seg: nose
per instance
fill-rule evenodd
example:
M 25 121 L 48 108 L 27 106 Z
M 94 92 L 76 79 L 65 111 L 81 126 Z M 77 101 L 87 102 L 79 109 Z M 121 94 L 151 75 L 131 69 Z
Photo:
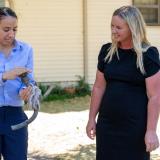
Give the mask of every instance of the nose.
M 112 27 L 112 34 L 118 33 L 117 32 L 117 31 L 115 27 Z
M 12 30 L 10 30 L 9 33 L 9 37 L 12 38 L 15 36 L 15 32 Z

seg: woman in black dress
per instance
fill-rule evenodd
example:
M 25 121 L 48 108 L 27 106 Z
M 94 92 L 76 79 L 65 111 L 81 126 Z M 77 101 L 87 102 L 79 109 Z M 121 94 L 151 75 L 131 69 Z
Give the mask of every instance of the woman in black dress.
M 132 6 L 123 6 L 115 11 L 113 14 L 111 23 L 112 39 L 112 43 L 109 43 L 102 46 L 98 59 L 98 63 L 95 83 L 94 84 L 91 99 L 89 118 L 86 130 L 88 137 L 92 139 L 96 136 L 96 160 L 150 160 L 150 152 L 158 147 L 159 143 L 156 131 L 160 104 L 160 67 L 159 54 L 157 48 L 150 45 L 146 37 L 145 24 L 141 14 L 137 8 Z M 98 118 L 96 124 L 96 116 L 98 112 Z

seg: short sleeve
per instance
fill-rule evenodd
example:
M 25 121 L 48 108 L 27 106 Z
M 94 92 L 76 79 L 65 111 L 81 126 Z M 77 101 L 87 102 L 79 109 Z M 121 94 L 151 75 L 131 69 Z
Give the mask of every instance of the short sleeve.
M 111 43 L 106 43 L 108 44 L 104 44 L 101 48 L 98 56 L 98 60 L 97 69 L 101 72 L 103 72 L 104 68 L 105 58 L 108 52 L 109 47 L 110 49 Z
M 146 73 L 145 78 L 147 78 L 157 73 L 160 69 L 160 61 L 159 57 L 160 57 L 159 53 L 156 47 L 150 47 L 144 54 L 144 68 Z

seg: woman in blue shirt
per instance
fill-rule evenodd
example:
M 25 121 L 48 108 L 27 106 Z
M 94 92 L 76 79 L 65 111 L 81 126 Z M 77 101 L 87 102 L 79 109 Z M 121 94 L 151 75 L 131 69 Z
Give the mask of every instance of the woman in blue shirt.
M 14 131 L 13 131 L 5 126 L 10 126 L 21 122 L 27 119 L 27 117 L 24 112 L 22 108 L 24 100 L 27 101 L 31 91 L 31 87 L 26 87 L 22 82 L 19 76 L 24 73 L 27 72 L 32 84 L 33 80 L 33 52 L 32 47 L 27 44 L 23 42 L 17 41 L 15 38 L 17 30 L 17 17 L 15 12 L 9 8 L 5 7 L 1 7 L 0 10 L 0 153 L 3 157 L 4 160 L 27 160 L 27 146 L 28 136 L 27 127 Z

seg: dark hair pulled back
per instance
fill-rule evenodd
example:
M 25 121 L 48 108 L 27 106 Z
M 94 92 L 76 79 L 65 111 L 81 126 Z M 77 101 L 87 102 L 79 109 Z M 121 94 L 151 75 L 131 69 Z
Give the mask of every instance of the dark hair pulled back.
M 16 14 L 11 8 L 7 7 L 0 7 L 0 20 L 1 20 L 5 17 L 9 16 L 13 17 L 17 19 L 17 15 Z

